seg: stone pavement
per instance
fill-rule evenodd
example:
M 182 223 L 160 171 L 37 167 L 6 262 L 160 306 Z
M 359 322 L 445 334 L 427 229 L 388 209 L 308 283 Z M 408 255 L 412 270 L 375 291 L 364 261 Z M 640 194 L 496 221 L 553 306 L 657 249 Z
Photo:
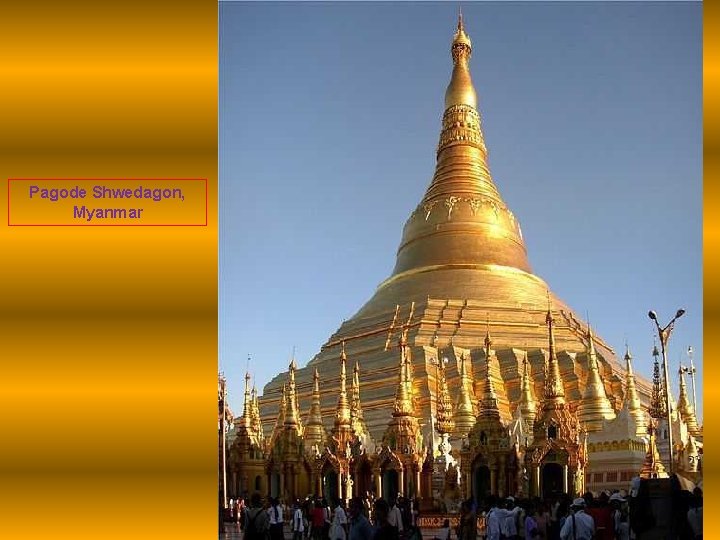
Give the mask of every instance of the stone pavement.
M 219 540 L 243 540 L 243 535 L 238 524 L 235 524 L 227 521 L 224 525 L 225 532 L 219 534 Z M 439 533 L 440 529 L 433 529 L 421 529 L 423 540 L 431 540 Z M 292 540 L 293 536 L 288 525 L 285 527 L 284 536 L 285 540 Z
M 219 540 L 242 540 L 243 535 L 238 524 L 228 522 L 224 524 L 224 528 L 225 532 L 219 534 Z

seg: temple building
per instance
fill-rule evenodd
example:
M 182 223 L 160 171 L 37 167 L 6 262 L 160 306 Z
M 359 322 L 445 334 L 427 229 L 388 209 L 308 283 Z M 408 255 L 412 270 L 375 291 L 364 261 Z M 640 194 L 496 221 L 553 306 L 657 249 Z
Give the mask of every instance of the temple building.
M 391 498 L 399 494 L 449 503 L 464 497 L 481 497 L 489 493 L 543 495 L 559 491 L 577 494 L 585 491 L 589 474 L 598 473 L 597 467 L 641 467 L 646 451 L 646 408 L 652 393 L 650 382 L 633 375 L 628 353 L 622 364 L 611 347 L 532 271 L 518 220 L 504 202 L 492 178 L 470 66 L 472 44 L 460 16 L 451 44 L 452 72 L 446 93 L 434 175 L 424 196 L 405 223 L 393 273 L 379 285 L 373 297 L 337 329 L 304 368 L 294 364 L 267 384 L 259 400 L 246 383 L 244 414 L 236 420 L 230 455 L 231 490 L 238 494 L 257 489 L 287 499 L 314 493 L 343 498 L 368 492 Z M 685 393 L 677 406 L 691 433 L 701 433 Z M 593 462 L 593 456 L 607 448 L 611 453 L 622 448 L 626 453 Z M 684 451 L 697 453 L 697 438 L 687 440 Z M 619 442 L 604 447 L 603 433 L 611 433 Z M 352 368 L 350 393 L 347 374 Z

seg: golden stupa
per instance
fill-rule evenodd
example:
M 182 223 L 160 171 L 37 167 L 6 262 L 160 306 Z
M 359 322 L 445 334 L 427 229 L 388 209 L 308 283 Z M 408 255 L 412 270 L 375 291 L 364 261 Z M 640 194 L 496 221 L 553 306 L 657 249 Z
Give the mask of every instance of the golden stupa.
M 450 359 L 444 372 L 452 403 L 457 404 L 462 360 L 464 356 L 475 415 L 479 412 L 487 369 L 503 423 L 508 423 L 523 397 L 542 396 L 548 344 L 546 321 L 548 303 L 552 304 L 558 369 L 565 397 L 572 412 L 581 404 L 588 379 L 604 388 L 585 409 L 587 422 L 598 423 L 620 409 L 624 394 L 625 369 L 612 350 L 599 336 L 593 336 L 592 360 L 586 346 L 588 327 L 563 301 L 552 293 L 548 284 L 532 272 L 518 219 L 504 202 L 491 176 L 476 92 L 470 72 L 472 45 L 460 17 L 451 47 L 453 69 L 446 93 L 434 175 L 424 196 L 405 223 L 392 274 L 379 285 L 374 295 L 349 319 L 343 322 L 306 366 L 294 372 L 300 411 L 311 409 L 314 371 L 320 373 L 322 417 L 329 430 L 336 413 L 343 347 L 348 361 L 362 369 L 360 388 L 365 423 L 374 441 L 381 441 L 393 411 L 398 378 L 398 340 L 404 332 L 412 361 L 412 393 L 420 425 L 428 438 L 435 412 L 439 362 Z M 268 437 L 275 422 L 287 374 L 281 373 L 265 386 L 259 410 Z M 488 325 L 493 329 L 494 360 L 485 362 L 484 342 Z M 636 388 L 642 400 L 647 403 L 651 386 L 638 377 Z M 532 390 L 521 387 L 527 353 Z M 454 437 L 464 425 L 456 419 Z

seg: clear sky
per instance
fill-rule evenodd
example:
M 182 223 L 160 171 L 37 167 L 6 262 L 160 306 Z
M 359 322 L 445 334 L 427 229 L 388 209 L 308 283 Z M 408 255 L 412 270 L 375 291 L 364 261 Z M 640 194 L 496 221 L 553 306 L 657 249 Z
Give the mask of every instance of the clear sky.
M 259 388 L 287 366 L 295 346 L 298 364 L 305 365 L 343 321 L 357 311 L 392 270 L 403 224 L 432 179 L 444 97 L 452 66 L 449 48 L 457 20 L 457 3 L 298 3 L 220 2 L 220 366 L 229 380 L 230 405 L 240 415 L 247 356 Z M 467 31 L 473 42 L 472 70 L 493 177 L 502 196 L 520 222 L 533 271 L 579 314 L 588 312 L 594 328 L 621 356 L 628 340 L 638 372 L 651 377 L 654 328 L 646 313 L 653 308 L 666 323 L 680 306 L 687 310 L 670 339 L 669 355 L 675 397 L 678 363 L 692 345 L 698 370 L 698 407 L 702 412 L 702 3 L 471 3 L 461 4 Z

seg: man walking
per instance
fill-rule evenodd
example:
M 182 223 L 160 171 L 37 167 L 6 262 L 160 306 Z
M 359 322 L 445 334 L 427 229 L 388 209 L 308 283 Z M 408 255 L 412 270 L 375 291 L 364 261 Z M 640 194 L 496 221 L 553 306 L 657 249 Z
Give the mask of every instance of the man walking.
M 571 505 L 571 515 L 567 517 L 560 532 L 560 536 L 561 540 L 592 540 L 595 530 L 594 520 L 591 516 L 585 513 L 586 501 L 581 498 L 576 498 Z

